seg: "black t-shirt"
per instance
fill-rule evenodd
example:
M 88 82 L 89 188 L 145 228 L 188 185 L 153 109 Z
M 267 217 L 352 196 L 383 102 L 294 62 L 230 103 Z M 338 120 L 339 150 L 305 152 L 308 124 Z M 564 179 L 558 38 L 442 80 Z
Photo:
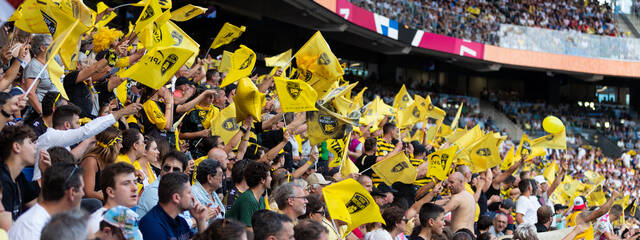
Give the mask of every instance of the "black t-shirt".
M 16 181 L 12 181 L 10 173 L 6 164 L 2 163 L 0 165 L 0 180 L 3 188 L 2 191 L 3 196 L 2 201 L 5 211 L 11 212 L 14 222 L 18 217 L 18 216 L 25 211 L 24 204 L 38 197 L 40 189 L 37 183 L 28 181 L 22 172 L 17 176 Z
M 489 199 L 492 197 L 490 196 L 496 195 L 500 196 L 500 189 L 495 189 L 493 186 L 493 184 L 491 184 L 487 191 L 485 193 L 487 198 Z
M 550 230 L 545 226 L 543 225 L 545 224 L 536 223 L 535 225 L 537 232 L 547 232 Z
M 46 132 L 48 127 L 45 124 L 42 118 L 43 117 L 41 117 L 37 119 L 30 125 L 33 129 L 36 134 L 37 138 L 38 137 Z
M 79 73 L 79 71 L 73 71 L 64 76 L 64 87 L 70 101 L 77 106 L 82 110 L 81 117 L 89 117 L 93 115 L 91 113 L 93 108 L 92 101 L 91 93 L 89 87 L 83 82 L 76 83 Z
M 369 156 L 365 154 L 362 154 L 356 161 L 355 165 L 359 168 L 359 171 L 364 171 L 365 169 L 369 169 L 362 173 L 362 174 L 367 176 L 372 177 L 373 171 L 373 170 L 369 168 L 376 163 L 377 156 Z

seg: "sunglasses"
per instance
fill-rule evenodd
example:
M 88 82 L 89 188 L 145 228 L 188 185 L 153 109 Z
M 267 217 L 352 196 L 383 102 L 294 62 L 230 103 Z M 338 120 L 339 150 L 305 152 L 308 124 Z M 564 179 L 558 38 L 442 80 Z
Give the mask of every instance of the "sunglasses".
M 182 172 L 181 168 L 177 167 L 165 166 L 162 168 L 163 171 L 168 172 Z

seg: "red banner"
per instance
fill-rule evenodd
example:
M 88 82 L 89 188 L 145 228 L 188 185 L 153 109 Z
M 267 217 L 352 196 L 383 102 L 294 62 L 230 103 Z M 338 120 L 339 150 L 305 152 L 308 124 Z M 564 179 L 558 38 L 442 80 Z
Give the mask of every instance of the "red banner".
M 374 18 L 374 14 L 366 10 L 354 5 L 346 0 L 336 0 L 336 8 L 335 13 L 341 16 L 347 20 L 357 25 L 368 29 L 376 33 L 376 30 Z

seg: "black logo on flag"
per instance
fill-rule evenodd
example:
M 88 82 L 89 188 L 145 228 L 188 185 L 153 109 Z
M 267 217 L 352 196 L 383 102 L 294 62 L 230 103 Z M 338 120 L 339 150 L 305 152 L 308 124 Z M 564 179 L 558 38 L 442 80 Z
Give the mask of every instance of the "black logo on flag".
M 491 155 L 491 150 L 488 148 L 481 148 L 476 151 L 476 154 L 480 156 L 486 157 Z
M 54 35 L 56 31 L 57 27 L 57 23 L 55 19 L 54 19 L 43 11 L 41 11 L 41 13 L 43 17 L 43 19 L 51 35 Z
M 189 17 L 192 13 L 198 10 L 197 8 L 194 8 L 185 13 L 185 17 Z
M 403 170 L 408 168 L 409 167 L 407 163 L 406 162 L 402 162 L 397 164 L 391 169 L 392 170 L 390 171 L 395 173 L 403 171 Z
M 150 6 L 152 5 L 148 5 L 142 15 L 140 19 L 140 21 L 144 21 L 150 18 L 155 14 L 154 9 Z
M 421 117 L 420 116 L 420 111 L 417 106 L 414 106 L 412 111 L 412 115 L 417 118 Z
M 356 192 L 349 201 L 346 205 L 347 211 L 348 209 L 349 214 L 354 214 L 364 209 L 370 205 L 370 202 L 363 194 Z
M 239 127 L 237 123 L 236 122 L 235 117 L 231 117 L 227 119 L 222 123 L 222 126 L 225 130 L 230 131 L 234 131 L 238 129 Z
M 407 102 L 409 101 L 409 96 L 405 94 L 404 96 L 403 94 L 402 101 Z
M 163 37 L 162 35 L 162 31 L 161 29 L 155 21 L 152 33 L 154 41 L 157 43 L 161 42 Z
M 547 135 L 549 136 L 545 137 L 545 140 L 550 141 L 554 139 L 554 136 L 552 135 Z
M 306 70 L 305 72 L 304 70 L 304 81 L 307 82 L 311 80 L 313 76 L 313 74 L 310 70 Z
M 246 60 L 242 63 L 239 69 L 240 70 L 242 70 L 248 68 L 252 61 L 254 57 L 254 53 L 250 53 Z
M 338 126 L 338 122 L 337 119 L 336 119 L 331 116 L 322 114 L 318 114 L 318 122 L 323 132 L 327 135 L 331 135 L 335 134 L 336 131 Z
M 287 86 L 286 87 L 288 92 L 291 97 L 295 100 L 299 97 L 302 90 L 299 83 L 297 82 L 287 82 Z
M 174 66 L 178 59 L 178 56 L 175 54 L 170 54 L 164 61 L 162 64 L 161 69 L 161 74 L 164 75 L 168 70 L 169 69 Z
M 427 107 L 428 112 L 429 111 L 432 111 L 434 108 L 433 104 L 429 104 Z
M 529 142 L 528 141 L 524 141 L 522 145 L 522 148 L 520 152 L 521 156 L 526 155 L 527 155 L 527 156 L 531 154 L 531 146 Z
M 183 39 L 183 36 L 179 32 L 174 30 L 174 31 L 171 32 L 171 35 L 175 43 L 173 46 L 178 46 L 182 43 Z
M 326 53 L 323 52 L 319 57 L 317 61 L 318 64 L 321 65 L 328 65 L 332 62 L 331 61 L 329 57 Z

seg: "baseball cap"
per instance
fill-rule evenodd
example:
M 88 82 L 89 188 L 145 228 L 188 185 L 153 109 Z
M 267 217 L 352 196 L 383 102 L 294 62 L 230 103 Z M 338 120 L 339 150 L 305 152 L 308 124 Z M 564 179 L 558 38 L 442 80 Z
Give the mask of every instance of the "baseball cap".
M 139 219 L 138 215 L 135 212 L 128 208 L 123 206 L 116 206 L 106 211 L 102 220 L 120 229 L 127 240 L 142 240 L 143 238 L 137 224 Z
M 331 182 L 326 180 L 321 173 L 311 173 L 306 179 L 307 183 L 310 185 L 318 184 L 322 185 L 326 185 L 331 184 Z
M 178 77 L 176 81 L 175 86 L 176 87 L 183 85 L 188 84 L 194 85 L 194 83 L 190 81 L 189 80 L 188 78 L 184 77 Z
M 579 197 L 574 198 L 574 205 L 573 210 L 581 210 L 585 208 L 586 206 L 586 202 L 582 196 L 577 196 Z
M 544 177 L 545 176 L 539 175 L 537 177 L 536 175 L 533 179 L 538 183 L 536 184 L 548 183 Z
M 514 203 L 512 199 L 504 199 L 501 204 L 501 207 L 505 209 L 509 209 L 514 207 L 515 204 Z

